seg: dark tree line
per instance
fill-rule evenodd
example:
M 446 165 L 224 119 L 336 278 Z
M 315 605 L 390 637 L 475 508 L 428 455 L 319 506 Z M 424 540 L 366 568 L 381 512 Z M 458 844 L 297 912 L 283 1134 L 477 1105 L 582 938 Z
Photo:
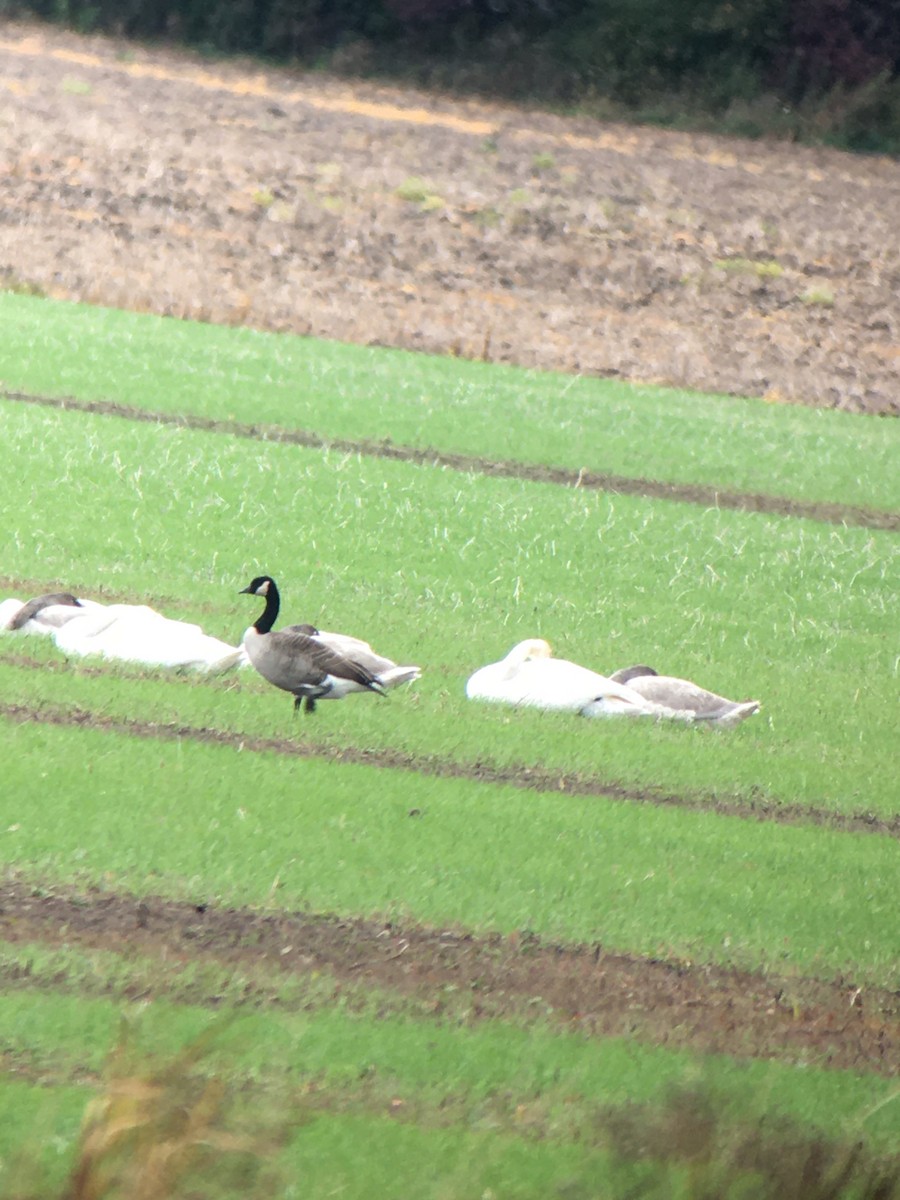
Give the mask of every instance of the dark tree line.
M 698 108 L 713 114 L 768 94 L 784 105 L 816 104 L 856 126 L 856 141 L 864 144 L 866 131 L 900 145 L 900 0 L 0 0 L 0 13 L 29 12 L 85 30 L 101 30 L 133 37 L 177 40 L 218 52 L 262 54 L 283 61 L 333 64 L 362 72 L 403 74 L 414 81 L 557 103 L 576 103 L 594 95 L 636 107 L 664 94 L 695 98 Z

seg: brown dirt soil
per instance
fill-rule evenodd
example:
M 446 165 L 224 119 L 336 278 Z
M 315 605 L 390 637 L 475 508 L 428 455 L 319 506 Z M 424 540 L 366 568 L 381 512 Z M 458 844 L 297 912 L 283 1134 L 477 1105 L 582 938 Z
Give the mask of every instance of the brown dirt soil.
M 445 1009 L 449 987 L 454 1006 L 466 1001 L 470 1019 L 538 1014 L 592 1036 L 632 1036 L 659 1044 L 743 1057 L 780 1058 L 825 1067 L 894 1075 L 900 1071 L 900 997 L 894 992 L 858 988 L 846 980 L 787 979 L 701 965 L 639 958 L 607 952 L 601 945 L 561 946 L 546 943 L 528 933 L 476 937 L 470 933 L 306 913 L 267 913 L 96 891 L 75 894 L 60 887 L 9 880 L 0 885 L 0 937 L 9 942 L 80 946 L 187 962 L 208 961 L 301 974 L 323 969 L 341 980 L 392 989 L 428 1002 L 437 1018 Z M 247 1003 L 263 1003 L 266 997 L 249 990 Z M 197 995 L 194 1002 L 217 1005 L 217 997 Z
M 629 378 L 875 413 L 900 412 L 900 251 L 895 220 L 900 201 L 900 165 L 891 160 L 789 145 L 657 131 L 419 93 L 234 61 L 211 64 L 185 52 L 83 37 L 38 24 L 6 23 L 0 30 L 0 135 L 4 182 L 0 204 L 0 280 L 57 296 L 163 313 L 571 371 Z
M 402 446 L 377 441 L 330 438 L 308 431 L 183 415 L 175 415 L 136 408 L 113 401 L 82 401 L 75 398 L 39 396 L 0 389 L 0 398 L 34 405 L 116 416 L 124 419 L 224 433 L 238 437 L 313 447 L 328 447 L 340 452 L 444 466 L 456 470 L 615 493 L 656 498 L 711 507 L 757 512 L 893 531 L 900 530 L 900 513 L 835 503 L 797 500 L 763 493 L 732 492 L 712 486 L 671 483 L 649 479 L 509 461 Z

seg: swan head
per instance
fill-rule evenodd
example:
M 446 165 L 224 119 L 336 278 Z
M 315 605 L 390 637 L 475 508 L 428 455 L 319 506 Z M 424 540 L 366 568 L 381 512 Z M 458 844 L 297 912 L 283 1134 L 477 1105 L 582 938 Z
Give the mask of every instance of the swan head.
M 525 662 L 540 659 L 552 657 L 552 650 L 548 642 L 542 639 L 528 639 L 518 643 L 509 653 L 503 661 L 511 668 L 516 667 Z
M 271 577 L 265 576 L 259 576 L 254 578 L 248 586 L 240 590 L 239 594 L 255 594 L 263 596 L 267 596 L 271 588 L 274 587 L 274 581 Z

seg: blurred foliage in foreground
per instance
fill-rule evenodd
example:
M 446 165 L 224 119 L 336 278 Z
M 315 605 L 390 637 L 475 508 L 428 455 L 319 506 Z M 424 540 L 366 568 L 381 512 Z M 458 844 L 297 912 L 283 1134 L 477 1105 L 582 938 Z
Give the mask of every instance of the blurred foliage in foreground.
M 327 1093 L 290 1095 L 282 1091 L 234 1089 L 217 1076 L 211 1058 L 219 1035 L 231 1025 L 227 1019 L 215 1023 L 169 1060 L 155 1061 L 136 1049 L 133 1029 L 126 1020 L 93 1099 L 89 1099 L 63 1175 L 42 1165 L 40 1133 L 4 1168 L 0 1195 L 11 1200 L 249 1200 L 295 1195 L 333 1195 L 324 1170 L 326 1192 L 304 1185 L 291 1168 L 290 1146 L 314 1117 L 340 1112 L 341 1098 Z M 835 1142 L 784 1120 L 735 1115 L 710 1090 L 694 1087 L 673 1090 L 666 1102 L 653 1108 L 637 1105 L 597 1113 L 595 1137 L 586 1139 L 606 1151 L 608 1165 L 601 1184 L 608 1200 L 900 1200 L 900 1158 L 872 1154 L 857 1135 Z M 563 1189 L 573 1196 L 594 1196 L 597 1180 L 570 1179 Z M 448 1199 L 471 1192 L 471 1180 L 459 1191 L 451 1181 L 439 1193 Z M 501 1138 L 514 1131 L 496 1129 Z

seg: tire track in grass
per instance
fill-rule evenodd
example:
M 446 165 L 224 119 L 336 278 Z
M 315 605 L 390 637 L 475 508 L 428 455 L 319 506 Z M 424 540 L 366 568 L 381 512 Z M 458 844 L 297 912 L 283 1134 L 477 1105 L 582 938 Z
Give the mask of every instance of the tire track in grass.
M 270 753 L 433 776 L 563 795 L 597 797 L 623 803 L 639 803 L 789 825 L 820 825 L 842 832 L 880 834 L 900 839 L 900 813 L 885 818 L 869 812 L 841 813 L 820 807 L 758 799 L 741 799 L 667 793 L 659 789 L 624 786 L 616 781 L 524 764 L 504 767 L 482 762 L 461 762 L 435 756 L 409 754 L 388 748 L 368 749 L 351 746 L 336 747 L 307 741 L 297 742 L 287 738 L 264 738 L 221 729 L 112 717 L 82 709 L 0 703 L 0 716 L 18 723 L 32 722 L 60 727 L 81 727 L 133 737 L 191 741 L 257 753 Z M 45 662 L 4 657 L 3 661 L 19 667 L 46 669 Z M 88 668 L 104 675 L 102 668 Z
M 241 1002 L 258 1008 L 285 1004 L 271 978 L 305 976 L 324 971 L 352 989 L 383 988 L 421 1002 L 420 1019 L 445 1017 L 455 1024 L 462 1009 L 468 1021 L 548 1022 L 590 1037 L 632 1037 L 649 1044 L 741 1058 L 779 1059 L 808 1065 L 891 1076 L 900 1071 L 900 996 L 885 989 L 860 989 L 851 981 L 777 975 L 610 952 L 600 944 L 557 945 L 526 933 L 475 935 L 463 929 L 440 929 L 331 914 L 236 908 L 96 889 L 77 891 L 68 884 L 12 877 L 0 884 L 0 938 L 9 943 L 81 947 L 172 962 L 172 955 L 264 974 L 261 981 L 249 981 Z M 29 982 L 27 970 L 11 964 L 0 971 L 0 980 L 21 986 L 66 987 L 65 972 Z M 190 1002 L 221 1009 L 221 993 L 202 994 L 191 986 Z M 142 977 L 142 999 L 155 985 Z M 158 992 L 167 993 L 165 972 Z
M 470 473 L 693 504 L 701 506 L 812 520 L 830 524 L 860 526 L 876 530 L 900 531 L 900 513 L 830 502 L 807 501 L 763 493 L 726 490 L 710 485 L 687 484 L 560 467 L 452 453 L 366 439 L 330 438 L 312 431 L 207 418 L 195 415 L 158 412 L 110 401 L 87 401 L 69 397 L 53 397 L 1 390 L 0 399 L 62 410 L 116 417 L 132 421 L 168 425 L 243 438 L 440 467 Z

